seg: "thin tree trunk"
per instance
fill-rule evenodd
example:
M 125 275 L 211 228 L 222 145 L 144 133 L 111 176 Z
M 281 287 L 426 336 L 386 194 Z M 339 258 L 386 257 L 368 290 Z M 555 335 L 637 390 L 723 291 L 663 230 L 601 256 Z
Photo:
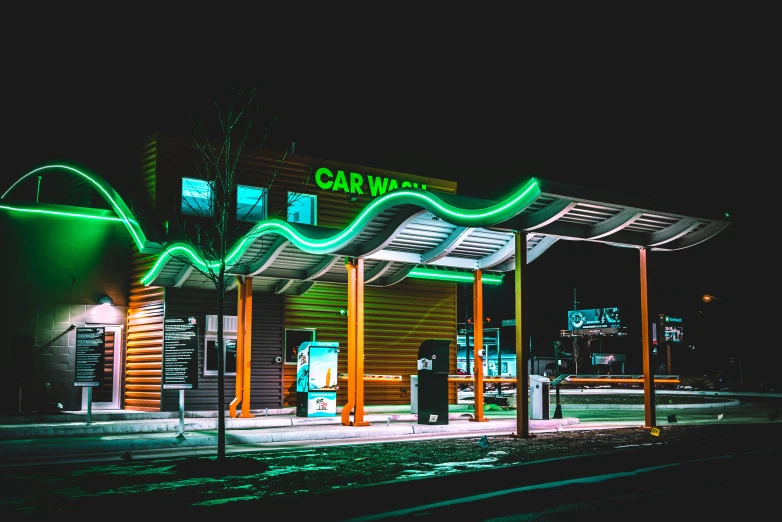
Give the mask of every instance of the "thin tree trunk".
M 218 305 L 218 327 L 217 331 L 218 343 L 217 359 L 218 377 L 218 403 L 217 407 L 218 423 L 218 446 L 217 458 L 220 462 L 225 459 L 226 447 L 224 407 L 225 402 L 224 397 L 224 379 L 225 361 L 224 352 L 225 348 L 224 343 L 224 319 L 223 305 L 224 301 L 224 286 L 225 264 L 221 263 L 218 276 L 216 283 L 218 296 L 217 307 Z

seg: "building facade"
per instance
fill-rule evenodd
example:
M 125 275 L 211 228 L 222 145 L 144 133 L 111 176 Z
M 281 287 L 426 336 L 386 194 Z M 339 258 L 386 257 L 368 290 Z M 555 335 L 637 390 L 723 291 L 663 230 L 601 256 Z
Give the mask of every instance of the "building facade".
M 112 381 L 93 388 L 91 408 L 148 411 L 176 411 L 180 404 L 177 390 L 162 390 L 164 323 L 166 317 L 195 317 L 198 325 L 198 383 L 184 394 L 187 410 L 217 410 L 217 371 L 215 367 L 217 295 L 212 282 L 182 276 L 166 285 L 144 284 L 140 281 L 154 263 L 157 255 L 141 252 L 126 230 L 94 187 L 81 174 L 49 168 L 14 187 L 14 195 L 32 191 L 40 174 L 44 188 L 57 181 L 58 190 L 44 190 L 43 196 L 74 186 L 82 197 L 56 198 L 50 205 L 40 194 L 34 206 L 51 213 L 8 211 L 2 215 L 4 244 L 12 245 L 17 255 L 3 257 L 4 269 L 15 275 L 7 295 L 22 296 L 2 337 L 5 376 L 4 410 L 32 411 L 60 403 L 65 411 L 86 409 L 87 388 L 75 387 L 77 327 L 104 325 L 111 348 L 104 362 Z M 456 193 L 456 183 L 265 150 L 243 153 L 235 182 L 243 193 L 236 194 L 236 230 L 272 216 L 309 225 L 338 229 L 348 226 L 374 198 L 399 187 L 413 185 L 450 194 Z M 250 378 L 250 408 L 255 409 L 295 406 L 295 348 L 303 340 L 336 342 L 347 348 L 347 285 L 339 280 L 319 281 L 315 272 L 303 282 L 265 276 L 261 269 L 252 278 L 252 350 Z M 410 376 L 416 373 L 417 349 L 426 338 L 450 339 L 453 351 L 452 364 L 455 373 L 456 282 L 404 278 L 387 286 L 365 285 L 365 374 L 396 375 L 399 379 L 368 380 L 365 387 L 366 404 L 410 404 Z M 124 199 L 152 243 L 164 244 L 177 233 L 193 234 L 197 211 L 199 157 L 191 139 L 156 133 L 146 139 L 140 154 L 136 191 Z M 226 351 L 225 386 L 226 409 L 235 396 L 236 375 L 235 350 L 238 285 L 229 284 L 224 303 Z M 340 349 L 338 403 L 345 404 L 346 349 Z M 96 315 L 107 307 L 97 303 L 104 295 L 112 298 L 111 317 Z M 249 214 L 241 197 L 256 203 Z M 338 258 L 328 267 L 338 271 L 343 261 Z M 289 205 L 292 193 L 304 195 Z
M 421 366 L 419 347 L 429 339 L 449 342 L 448 372 L 457 374 L 457 282 L 473 283 L 473 317 L 483 317 L 483 285 L 502 283 L 505 272 L 514 272 L 515 316 L 515 354 L 517 389 L 526 389 L 530 368 L 524 287 L 525 268 L 559 240 L 589 241 L 639 251 L 642 319 L 647 320 L 646 261 L 648 251 L 670 252 L 693 247 L 717 234 L 730 224 L 724 218 L 682 214 L 663 202 L 529 178 L 501 200 L 482 200 L 458 194 L 454 182 L 267 150 L 245 148 L 228 184 L 203 160 L 192 139 L 159 133 L 148 136 L 140 150 L 137 169 L 125 194 L 121 195 L 98 174 L 68 165 L 47 165 L 24 174 L 0 196 L 0 224 L 5 255 L 0 257 L 8 282 L 3 286 L 5 303 L 14 303 L 0 336 L 3 378 L 3 408 L 10 411 L 38 411 L 56 406 L 66 410 L 115 409 L 156 412 L 177 410 L 183 396 L 185 410 L 234 410 L 238 402 L 244 411 L 295 405 L 297 349 L 306 341 L 334 343 L 340 348 L 336 371 L 326 381 L 337 383 L 337 403 L 356 412 L 356 425 L 363 425 L 363 404 L 410 404 L 410 378 Z M 472 358 L 491 356 L 490 338 L 475 329 Z M 482 421 L 483 372 L 475 373 L 476 419 Z M 641 339 L 644 378 L 650 379 L 650 338 Z M 221 354 L 224 362 L 224 404 L 218 404 Z M 227 223 L 226 234 L 217 239 L 209 233 L 217 222 Z M 518 412 L 521 434 L 526 432 L 526 400 Z M 449 384 L 448 400 L 455 403 L 457 383 Z M 179 354 L 188 352 L 187 366 L 179 366 Z M 181 338 L 174 325 L 185 325 L 187 336 Z M 184 374 L 186 383 L 172 383 Z M 214 248 L 219 239 L 227 249 Z

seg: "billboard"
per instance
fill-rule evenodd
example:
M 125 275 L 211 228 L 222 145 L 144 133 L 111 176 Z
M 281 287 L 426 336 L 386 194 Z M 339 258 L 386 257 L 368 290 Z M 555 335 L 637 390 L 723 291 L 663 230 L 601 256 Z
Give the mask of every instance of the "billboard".
M 660 314 L 658 317 L 658 322 L 655 329 L 653 327 L 653 344 L 657 344 L 660 337 L 662 337 L 662 343 L 679 343 L 683 342 L 683 322 L 682 318 Z
M 621 328 L 620 319 L 619 308 L 614 307 L 612 308 L 603 308 L 580 310 L 571 310 L 567 312 L 568 330 L 594 329 L 597 328 Z

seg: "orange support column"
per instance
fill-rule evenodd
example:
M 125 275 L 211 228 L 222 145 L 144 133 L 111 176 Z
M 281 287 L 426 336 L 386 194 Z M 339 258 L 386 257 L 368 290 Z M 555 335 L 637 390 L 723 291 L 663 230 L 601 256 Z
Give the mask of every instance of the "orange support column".
M 474 408 L 475 414 L 471 421 L 482 422 L 488 421 L 488 418 L 484 417 L 484 406 L 483 391 L 484 386 L 483 377 L 483 362 L 485 358 L 480 355 L 483 349 L 483 313 L 482 290 L 482 271 L 477 269 L 474 273 L 473 294 L 474 339 Z
M 229 415 L 233 418 L 237 418 L 237 406 L 242 400 L 243 378 L 244 376 L 241 370 L 244 356 L 244 341 L 243 343 L 244 329 L 242 326 L 242 319 L 244 315 L 244 308 L 245 304 L 244 293 L 244 283 L 241 277 L 237 276 L 238 299 L 237 314 L 238 325 L 236 349 L 236 361 L 237 367 L 236 376 L 235 397 L 231 402 L 229 406 Z
M 356 391 L 355 410 L 353 426 L 369 426 L 369 422 L 364 420 L 364 258 L 358 258 L 355 260 L 356 266 L 355 270 L 356 276 L 355 295 L 356 336 L 355 364 L 356 370 L 355 385 Z
M 347 359 L 348 381 L 347 402 L 341 412 L 341 423 L 345 426 L 351 426 L 350 414 L 356 403 L 356 357 L 355 359 L 357 333 L 356 316 L 355 311 L 356 305 L 355 301 L 356 297 L 355 286 L 356 288 L 356 269 L 350 258 L 345 258 L 345 265 L 348 272 L 348 287 L 347 296 L 348 300 L 347 335 L 348 344 L 347 349 Z
M 650 336 L 648 307 L 647 286 L 647 252 L 646 248 L 639 249 L 640 257 L 641 309 L 642 316 L 641 319 L 642 343 L 642 356 L 644 379 L 644 402 L 645 420 L 644 429 L 650 429 L 656 427 L 656 421 L 654 379 L 651 368 L 649 336 Z
M 252 338 L 252 277 L 244 277 L 244 299 L 243 314 L 239 320 L 240 323 L 239 328 L 243 329 L 242 344 L 242 357 L 241 361 L 237 360 L 237 375 L 243 372 L 242 387 L 242 409 L 241 418 L 251 418 L 255 417 L 250 412 L 251 372 Z M 239 339 L 237 339 L 237 353 L 239 350 Z

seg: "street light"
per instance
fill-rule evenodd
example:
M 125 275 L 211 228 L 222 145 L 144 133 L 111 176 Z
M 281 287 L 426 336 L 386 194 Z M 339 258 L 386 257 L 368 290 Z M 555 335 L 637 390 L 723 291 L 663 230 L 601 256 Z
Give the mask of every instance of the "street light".
M 708 303 L 714 300 L 722 301 L 723 302 L 729 302 L 725 300 L 716 296 L 709 294 L 704 294 L 702 297 L 702 301 L 706 303 Z

